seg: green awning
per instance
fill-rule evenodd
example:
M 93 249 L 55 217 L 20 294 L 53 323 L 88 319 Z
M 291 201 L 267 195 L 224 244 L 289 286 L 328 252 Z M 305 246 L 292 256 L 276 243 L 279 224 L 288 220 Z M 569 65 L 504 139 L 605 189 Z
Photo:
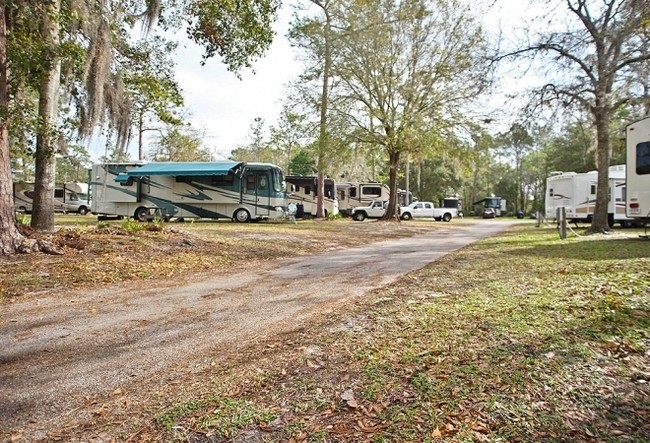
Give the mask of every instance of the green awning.
M 226 162 L 170 162 L 148 163 L 136 168 L 130 170 L 125 174 L 129 177 L 152 176 L 212 176 L 227 175 L 242 163 L 237 162 L 228 161 Z

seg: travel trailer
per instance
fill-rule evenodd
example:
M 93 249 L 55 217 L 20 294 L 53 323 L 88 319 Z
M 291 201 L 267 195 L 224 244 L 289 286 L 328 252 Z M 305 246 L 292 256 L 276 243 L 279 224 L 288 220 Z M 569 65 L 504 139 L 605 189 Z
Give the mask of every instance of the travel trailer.
M 595 208 L 598 177 L 597 170 L 584 173 L 568 172 L 557 172 L 548 177 L 546 183 L 545 216 L 549 219 L 555 219 L 558 207 L 564 207 L 567 220 L 576 223 L 580 222 L 591 223 Z M 627 217 L 625 212 L 626 178 L 626 165 L 615 165 L 609 167 L 609 192 L 608 215 L 610 227 L 617 223 L 624 227 L 631 226 L 633 222 L 632 218 Z
M 390 190 L 387 185 L 380 183 L 357 183 L 348 182 L 346 183 L 336 183 L 336 190 L 340 212 L 345 215 L 351 215 L 353 208 L 363 206 L 369 206 L 373 201 L 377 200 L 388 201 L 390 198 Z
M 81 195 L 76 192 L 77 187 L 66 184 L 58 186 L 54 189 L 53 202 L 54 212 L 69 213 L 77 213 L 81 215 L 86 215 L 90 210 L 90 203 L 86 195 Z M 24 213 L 31 213 L 33 209 L 34 187 L 33 183 L 18 182 L 14 184 L 13 189 L 15 210 Z
M 285 178 L 287 185 L 288 201 L 296 204 L 299 208 L 297 216 L 299 218 L 303 215 L 315 216 L 317 211 L 318 185 L 316 176 L 292 176 L 290 175 Z M 324 185 L 324 191 L 323 204 L 326 217 L 330 215 L 335 215 L 339 213 L 339 208 L 338 201 L 336 197 L 336 188 L 334 180 L 326 178 Z
M 154 218 L 166 220 L 173 218 L 188 218 L 231 219 L 238 222 L 279 218 L 285 216 L 288 203 L 282 170 L 276 165 L 260 163 L 249 163 L 226 161 L 227 162 L 107 163 L 93 165 L 91 178 L 92 212 L 102 218 L 115 217 L 132 217 L 139 222 Z
M 650 117 L 649 117 L 628 125 L 626 133 L 626 180 L 627 184 L 626 203 L 626 216 L 644 224 L 650 222 Z
M 441 207 L 446 208 L 451 208 L 455 209 L 455 217 L 463 217 L 462 200 L 456 197 L 448 197 L 441 200 Z

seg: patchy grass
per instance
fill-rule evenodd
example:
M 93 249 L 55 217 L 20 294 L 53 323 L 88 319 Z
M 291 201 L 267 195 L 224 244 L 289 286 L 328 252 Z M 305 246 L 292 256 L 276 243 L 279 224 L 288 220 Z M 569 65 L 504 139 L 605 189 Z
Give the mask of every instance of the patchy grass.
M 504 235 L 486 240 L 452 254 L 357 303 L 339 316 L 315 325 L 297 336 L 281 338 L 250 351 L 245 363 L 211 380 L 202 380 L 202 394 L 165 409 L 133 439 L 204 442 L 237 441 L 294 442 L 500 442 L 574 441 L 579 442 L 647 442 L 650 438 L 650 241 L 626 235 L 594 236 L 558 240 L 554 229 L 519 225 Z
M 183 278 L 196 274 L 218 271 L 225 272 L 240 268 L 241 262 L 247 265 L 280 258 L 313 253 L 365 243 L 375 240 L 369 233 L 378 239 L 389 233 L 393 237 L 414 235 L 418 231 L 443 228 L 443 223 L 385 223 L 381 222 L 355 223 L 348 219 L 327 222 L 308 220 L 295 224 L 276 222 L 241 224 L 224 221 L 202 221 L 183 223 L 140 223 L 132 220 L 99 222 L 93 217 L 74 215 L 56 215 L 55 220 L 58 229 L 56 233 L 47 235 L 30 233 L 35 237 L 47 240 L 61 250 L 64 255 L 28 254 L 0 257 L 0 301 L 31 294 L 71 288 L 85 288 L 100 284 L 113 284 L 122 282 L 176 277 Z

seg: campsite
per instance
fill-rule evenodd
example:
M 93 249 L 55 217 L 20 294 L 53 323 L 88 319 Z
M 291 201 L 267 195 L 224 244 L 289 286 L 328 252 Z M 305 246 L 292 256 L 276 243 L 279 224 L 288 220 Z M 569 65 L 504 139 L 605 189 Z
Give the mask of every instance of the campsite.
M 420 220 L 409 222 L 302 221 L 298 223 L 191 223 L 137 231 L 123 220 L 98 229 L 93 222 L 58 232 L 68 253 L 60 256 L 37 254 L 1 258 L 14 261 L 11 272 L 3 265 L 2 286 L 15 292 L 3 295 L 2 337 L 17 344 L 35 341 L 32 355 L 14 361 L 10 345 L 3 344 L 4 387 L 12 387 L 14 370 L 29 377 L 15 379 L 27 384 L 86 354 L 91 369 L 103 354 L 106 363 L 134 348 L 150 359 L 145 367 L 133 366 L 127 358 L 96 386 L 90 382 L 93 371 L 73 366 L 79 388 L 55 390 L 67 383 L 64 376 L 38 407 L 30 404 L 30 395 L 3 398 L 4 407 L 23 408 L 12 428 L 3 423 L 2 438 L 14 441 L 278 441 L 495 441 L 645 441 L 648 430 L 648 292 L 650 249 L 640 229 L 621 230 L 606 236 L 576 236 L 560 241 L 554 226 L 535 227 L 534 220 L 482 220 L 474 217 L 450 225 Z M 348 253 L 350 270 L 371 253 L 355 253 L 385 242 L 440 236 L 448 243 L 461 234 L 496 228 L 495 222 L 507 230 L 455 251 L 390 282 L 380 276 L 399 267 L 364 275 L 380 286 L 363 291 L 363 278 L 351 272 L 338 282 L 323 278 L 327 265 L 309 272 L 309 259 L 316 254 Z M 309 300 L 324 304 L 277 326 L 248 329 L 246 323 L 229 325 L 227 313 L 246 312 L 262 326 L 293 305 Z M 255 283 L 251 293 L 229 278 L 246 270 L 263 275 L 273 268 L 287 279 L 286 287 Z M 99 335 L 88 330 L 87 339 L 72 326 L 83 319 L 115 318 Z M 249 330 L 245 341 L 229 343 L 227 334 L 214 343 L 207 338 L 237 329 Z M 186 332 L 194 331 L 199 358 L 172 358 L 188 352 Z M 288 263 L 296 259 L 314 280 L 293 279 Z M 338 284 L 353 290 L 351 298 L 330 303 Z M 225 301 L 232 307 L 216 317 L 203 307 Z M 218 274 L 220 283 L 204 293 L 195 285 Z M 159 333 L 154 340 L 136 339 L 147 328 Z M 21 367 L 26 361 L 44 362 L 50 368 Z M 193 297 L 201 301 L 196 310 L 182 302 Z M 30 318 L 19 318 L 17 307 L 22 306 Z M 283 301 L 268 305 L 271 294 Z M 34 392 L 44 392 L 46 385 L 35 385 Z M 51 321 L 53 335 L 43 335 Z M 147 310 L 158 313 L 149 319 L 143 315 Z M 79 216 L 67 216 L 67 220 L 88 220 Z M 172 315 L 163 321 L 160 313 Z

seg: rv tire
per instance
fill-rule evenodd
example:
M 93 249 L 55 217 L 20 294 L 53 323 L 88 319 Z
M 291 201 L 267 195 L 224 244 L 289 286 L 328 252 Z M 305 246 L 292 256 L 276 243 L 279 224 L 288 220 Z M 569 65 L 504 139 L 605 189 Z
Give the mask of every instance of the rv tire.
M 246 223 L 251 221 L 251 217 L 249 213 L 246 209 L 237 209 L 234 214 L 233 219 L 237 222 L 242 223 Z
M 141 222 L 145 222 L 148 212 L 147 208 L 143 207 L 139 207 L 135 210 L 133 218 L 137 221 Z
M 84 216 L 88 214 L 88 208 L 81 206 L 80 208 L 79 206 L 78 213 L 83 216 Z

